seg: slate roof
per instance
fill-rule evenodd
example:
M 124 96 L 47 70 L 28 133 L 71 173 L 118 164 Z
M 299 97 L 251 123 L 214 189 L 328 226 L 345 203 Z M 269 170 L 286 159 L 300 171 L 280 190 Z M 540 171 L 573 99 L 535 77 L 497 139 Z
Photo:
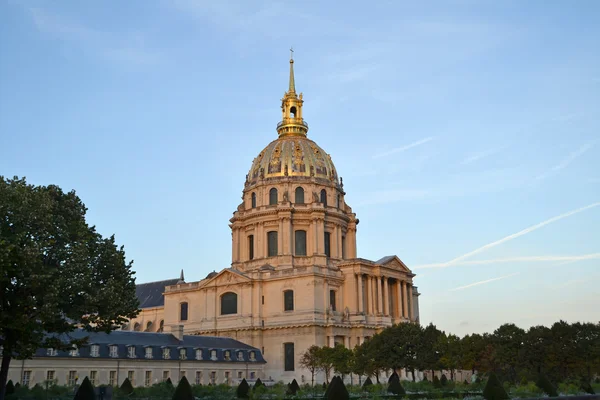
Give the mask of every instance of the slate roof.
M 391 256 L 386 256 L 379 259 L 380 260 L 375 261 L 376 264 L 384 264 L 390 261 L 391 261 L 397 257 L 394 255 L 389 255 Z
M 88 338 L 88 343 L 79 349 L 79 356 L 71 356 L 68 351 L 58 351 L 56 356 L 49 356 L 47 349 L 40 349 L 36 351 L 35 357 L 58 357 L 79 358 L 130 359 L 128 347 L 135 347 L 135 359 L 146 359 L 146 348 L 152 348 L 152 360 L 178 360 L 180 356 L 180 350 L 185 348 L 186 360 L 205 362 L 243 362 L 262 363 L 266 362 L 258 349 L 233 339 L 224 337 L 184 335 L 182 341 L 178 340 L 172 333 L 155 333 L 128 331 L 114 331 L 108 334 L 101 332 L 87 332 L 83 330 L 75 330 L 68 336 L 74 339 Z M 118 347 L 117 357 L 110 357 L 110 347 L 113 345 Z M 98 345 L 98 356 L 91 356 L 91 345 Z M 196 352 L 199 348 L 202 352 L 202 360 L 196 360 Z M 163 359 L 164 348 L 169 350 L 169 359 Z M 225 351 L 230 351 L 231 361 L 225 360 Z M 211 350 L 216 350 L 216 360 L 211 359 Z M 243 358 L 241 360 L 236 357 L 241 350 Z M 250 352 L 254 352 L 254 361 L 251 361 Z M 68 340 L 67 335 L 59 335 L 66 341 Z
M 138 284 L 136 286 L 136 296 L 138 299 L 140 304 L 140 308 L 148 308 L 164 306 L 164 298 L 163 294 L 166 286 L 174 285 L 178 283 L 180 279 L 171 279 L 167 280 L 146 283 Z

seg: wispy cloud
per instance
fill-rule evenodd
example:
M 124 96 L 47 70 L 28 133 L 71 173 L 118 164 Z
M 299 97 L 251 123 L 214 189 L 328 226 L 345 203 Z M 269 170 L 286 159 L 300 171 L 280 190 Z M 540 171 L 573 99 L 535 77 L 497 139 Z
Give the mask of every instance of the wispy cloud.
M 498 147 L 500 148 L 496 148 L 478 152 L 473 154 L 461 161 L 460 165 L 466 165 L 482 159 L 488 157 L 501 151 L 505 147 Z
M 373 156 L 374 159 L 379 158 L 385 157 L 390 155 L 402 152 L 429 142 L 433 140 L 435 138 L 433 137 L 428 137 L 423 139 L 422 139 L 407 145 L 401 147 L 393 148 L 387 151 L 377 154 Z
M 444 263 L 440 263 L 439 267 L 447 267 L 457 265 L 463 260 L 502 244 L 537 230 L 545 226 L 593 208 L 600 206 L 600 202 L 596 202 L 588 205 L 568 212 L 551 218 L 542 222 L 505 237 L 501 239 L 487 244 Z
M 544 173 L 538 176 L 536 179 L 544 179 L 552 174 L 565 168 L 575 160 L 580 157 L 593 147 L 595 143 L 594 142 L 590 142 L 583 145 L 578 149 L 572 152 L 558 164 L 554 166 Z
M 520 274 L 519 273 L 518 271 L 517 273 L 515 273 L 499 277 L 489 279 L 477 282 L 451 289 L 448 291 L 457 291 L 462 290 L 473 287 L 485 284 L 504 279 Z
M 591 254 L 564 256 L 555 256 L 551 255 L 541 256 L 532 256 L 510 257 L 482 260 L 461 260 L 451 264 L 447 262 L 443 263 L 434 263 L 417 265 L 410 268 L 413 269 L 418 269 L 441 268 L 447 267 L 453 265 L 457 266 L 460 265 L 466 266 L 475 265 L 483 265 L 505 263 L 536 262 L 560 262 L 555 265 L 560 265 L 579 261 L 600 259 L 600 253 L 591 253 Z
M 41 8 L 31 7 L 29 9 L 33 22 L 38 30 L 43 33 L 54 36 L 62 40 L 78 43 L 83 50 L 108 60 L 130 65 L 151 64 L 158 62 L 161 58 L 157 52 L 146 48 L 144 37 L 138 32 L 117 34 L 96 30 L 78 22 L 60 15 L 51 13 Z

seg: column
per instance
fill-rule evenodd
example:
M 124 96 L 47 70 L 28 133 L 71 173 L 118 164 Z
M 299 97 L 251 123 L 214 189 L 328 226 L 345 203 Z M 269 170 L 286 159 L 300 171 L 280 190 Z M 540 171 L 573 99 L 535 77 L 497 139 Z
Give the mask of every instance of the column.
M 377 289 L 377 294 L 378 314 L 383 314 L 383 300 L 382 281 L 382 277 L 376 277 Z
M 350 341 L 351 337 L 350 336 L 346 336 L 344 339 L 345 343 L 345 347 L 349 349 L 351 349 L 351 345 Z
M 284 245 L 283 219 L 279 219 L 278 239 L 278 248 L 277 255 L 281 255 L 285 253 L 283 243 Z
M 396 287 L 396 296 L 397 300 L 395 305 L 397 310 L 396 315 L 396 319 L 400 319 L 402 315 L 402 301 L 401 286 L 401 282 L 398 280 L 396 280 L 395 289 Z
M 363 312 L 363 284 L 363 279 L 362 274 L 357 274 L 356 277 L 358 284 L 358 297 L 357 295 L 358 301 L 358 305 L 357 309 L 359 313 Z
M 323 282 L 324 296 L 324 310 L 326 314 L 329 307 L 329 287 L 327 282 L 324 278 Z
M 383 277 L 382 280 L 383 280 L 384 294 L 383 298 L 384 306 L 383 311 L 384 309 L 384 313 L 385 317 L 390 315 L 389 304 L 389 285 L 387 277 Z
M 375 315 L 376 311 L 376 306 L 375 287 L 375 278 L 374 276 L 370 276 L 370 290 L 371 310 L 371 315 Z
M 266 255 L 265 251 L 264 253 L 266 239 L 264 236 L 265 234 L 263 225 L 262 221 L 257 224 L 255 240 L 255 247 L 256 251 L 255 258 L 264 258 Z
M 406 281 L 402 281 L 402 301 L 403 309 L 402 316 L 405 318 L 409 317 L 408 316 L 408 309 L 407 298 Z
M 329 347 L 335 347 L 335 336 L 330 336 L 328 337 L 329 339 Z
M 367 306 L 367 315 L 371 315 L 372 313 L 372 280 L 370 275 L 367 275 L 366 278 L 367 279 L 366 284 Z
M 407 302 L 408 302 L 410 306 L 408 308 L 409 312 L 408 313 L 408 317 L 412 322 L 413 318 L 413 307 L 412 288 L 412 284 L 408 284 L 408 296 Z
M 312 220 L 313 224 L 313 254 L 319 254 L 318 237 L 318 231 L 317 220 L 316 218 Z

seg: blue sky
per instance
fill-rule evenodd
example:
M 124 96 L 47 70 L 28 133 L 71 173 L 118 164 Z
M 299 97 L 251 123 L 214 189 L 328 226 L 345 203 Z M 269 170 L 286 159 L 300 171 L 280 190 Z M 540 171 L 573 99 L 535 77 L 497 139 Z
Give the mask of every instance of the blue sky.
M 600 2 L 447 1 L 443 2 L 345 1 L 343 7 L 330 2 L 118 1 L 95 2 L 0 1 L 0 174 L 26 176 L 29 182 L 75 189 L 89 208 L 88 218 L 105 236 L 114 233 L 134 263 L 139 282 L 176 277 L 183 267 L 188 281 L 202 279 L 208 272 L 230 266 L 231 248 L 228 221 L 241 199 L 244 179 L 254 157 L 276 136 L 275 127 L 280 118 L 279 100 L 287 86 L 289 47 L 295 48 L 296 87 L 305 94 L 304 116 L 311 128 L 309 136 L 330 153 L 345 184 L 347 200 L 359 217 L 358 256 L 373 259 L 396 253 L 418 275 L 422 320 L 458 334 L 488 331 L 507 321 L 526 327 L 560 320 L 600 321 L 600 47 Z

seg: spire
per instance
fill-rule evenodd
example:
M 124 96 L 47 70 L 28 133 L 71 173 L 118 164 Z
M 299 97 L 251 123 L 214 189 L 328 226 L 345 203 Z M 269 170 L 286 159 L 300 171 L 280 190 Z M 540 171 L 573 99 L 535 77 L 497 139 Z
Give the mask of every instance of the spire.
M 182 268 L 180 275 L 179 281 L 177 282 L 178 284 L 183 283 L 185 283 L 184 274 L 184 272 Z
M 294 62 L 293 57 L 293 48 L 290 48 L 291 55 L 290 58 L 290 68 L 289 87 L 288 92 L 291 93 L 295 93 L 295 83 L 293 65 Z

